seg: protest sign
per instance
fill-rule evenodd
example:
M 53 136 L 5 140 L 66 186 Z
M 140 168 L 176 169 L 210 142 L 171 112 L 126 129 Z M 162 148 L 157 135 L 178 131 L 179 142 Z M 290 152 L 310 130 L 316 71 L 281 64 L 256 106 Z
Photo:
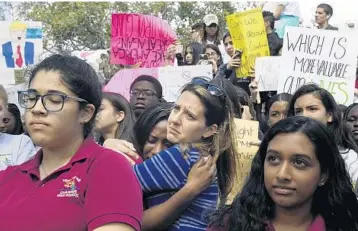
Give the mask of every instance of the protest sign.
M 130 85 L 138 76 L 143 75 L 149 75 L 154 77 L 158 79 L 161 84 L 163 88 L 163 96 L 166 101 L 170 102 L 174 102 L 178 98 L 181 88 L 186 84 L 190 82 L 193 77 L 205 77 L 212 80 L 212 65 L 199 65 L 197 66 L 180 66 L 176 67 L 172 66 L 155 68 L 148 68 L 126 69 L 120 70 L 109 82 L 103 89 L 104 92 L 111 92 L 118 93 L 122 95 L 129 100 Z
M 276 91 L 277 89 L 279 79 L 280 69 L 280 63 L 281 57 L 275 56 L 270 56 L 266 57 L 259 57 L 256 59 L 255 70 L 255 77 L 258 83 L 258 87 L 260 92 L 265 91 Z
M 149 68 L 162 66 L 164 62 L 164 53 L 169 46 L 175 42 L 176 38 L 176 34 L 167 22 L 155 16 L 147 15 L 124 13 L 120 13 L 118 14 L 112 14 L 111 37 L 111 56 L 110 60 L 112 64 L 134 65 L 140 62 L 142 63 L 140 67 L 145 67 Z
M 134 69 L 123 69 L 117 72 L 103 89 L 104 92 L 112 92 L 117 93 L 122 95 L 129 100 L 130 96 L 129 94 L 130 90 L 130 86 L 131 84 L 138 76 L 143 75 L 147 75 L 152 76 L 156 78 L 158 78 L 158 69 L 156 68 L 138 68 Z
M 284 38 L 284 43 L 281 62 L 280 75 L 278 86 L 278 93 L 286 92 L 292 94 L 301 86 L 306 83 L 313 82 L 317 84 L 321 87 L 329 91 L 338 103 L 348 105 L 353 103 L 355 80 L 357 61 L 357 44 L 353 36 L 346 32 L 293 27 L 287 27 Z
M 205 77 L 209 79 L 213 79 L 212 69 L 212 65 L 198 65 L 196 66 L 176 66 L 178 67 L 171 66 L 159 68 L 158 80 L 159 80 L 163 87 L 163 95 L 165 99 L 169 102 L 175 102 L 180 94 L 180 89 L 186 84 L 190 82 L 192 78 L 197 77 Z
M 238 78 L 247 77 L 251 69 L 255 67 L 255 61 L 257 57 L 270 56 L 270 53 L 268 44 L 266 31 L 265 27 L 261 8 L 258 8 L 233 14 L 226 17 L 227 23 L 229 30 L 233 43 L 235 50 L 242 50 L 241 66 L 236 70 L 236 74 Z
M 0 57 L 0 84 L 16 84 L 24 81 L 22 74 L 25 68 L 36 63 L 38 58 L 43 51 L 42 32 L 42 22 L 37 22 L 1 21 L 0 26 L 1 33 L 0 34 Z
M 24 114 L 25 110 L 24 108 L 20 107 L 19 103 L 18 102 L 18 91 L 26 90 L 27 89 L 27 85 L 24 83 L 16 85 L 4 85 L 4 87 L 7 93 L 8 97 L 8 103 L 12 103 L 17 105 L 22 115 Z
M 258 143 L 259 125 L 259 121 L 254 121 L 238 119 L 234 119 L 235 132 L 235 136 L 237 141 L 237 150 L 239 154 L 237 166 L 238 172 L 238 178 L 235 186 L 236 190 L 240 190 L 244 183 L 246 178 L 249 174 L 251 167 L 252 160 L 256 154 L 258 150 L 258 146 L 251 143 Z

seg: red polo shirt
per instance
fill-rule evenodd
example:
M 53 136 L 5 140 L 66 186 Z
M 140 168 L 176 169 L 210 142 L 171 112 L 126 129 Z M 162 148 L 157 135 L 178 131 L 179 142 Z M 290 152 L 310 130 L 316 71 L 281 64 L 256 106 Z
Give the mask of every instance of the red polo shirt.
M 21 231 L 25 230 L 34 231 L 91 231 L 103 225 L 110 223 L 124 223 L 132 226 L 135 230 L 139 231 L 143 213 L 142 202 L 142 191 L 135 175 L 128 161 L 121 155 L 96 144 L 92 138 L 87 138 L 68 164 L 50 175 L 42 181 L 39 178 L 39 167 L 42 157 L 41 151 L 31 160 L 19 166 L 12 166 L 0 172 L 0 230 L 9 231 Z

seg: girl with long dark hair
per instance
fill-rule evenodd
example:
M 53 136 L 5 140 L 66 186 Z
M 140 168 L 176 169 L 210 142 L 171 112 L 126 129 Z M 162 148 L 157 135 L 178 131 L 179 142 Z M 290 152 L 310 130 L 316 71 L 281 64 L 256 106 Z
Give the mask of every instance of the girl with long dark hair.
M 341 231 L 358 231 L 358 202 L 343 159 L 339 153 L 337 145 L 327 127 L 315 120 L 306 117 L 298 116 L 282 120 L 274 125 L 265 136 L 253 161 L 250 174 L 241 192 L 236 198 L 231 206 L 224 206 L 217 210 L 212 217 L 209 231 L 279 231 L 283 230 L 308 231 L 324 231 L 328 230 Z

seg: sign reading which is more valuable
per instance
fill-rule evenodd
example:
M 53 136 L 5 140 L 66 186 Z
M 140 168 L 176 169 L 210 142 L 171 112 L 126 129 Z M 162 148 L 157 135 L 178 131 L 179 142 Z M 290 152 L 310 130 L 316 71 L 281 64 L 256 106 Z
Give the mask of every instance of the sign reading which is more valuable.
M 292 94 L 301 86 L 307 83 L 313 82 L 317 84 L 321 87 L 329 91 L 338 103 L 348 105 L 353 103 L 354 92 L 357 60 L 357 43 L 354 36 L 346 32 L 293 27 L 287 27 L 284 38 L 284 43 L 281 62 L 280 75 L 278 86 L 278 93 L 286 92 Z

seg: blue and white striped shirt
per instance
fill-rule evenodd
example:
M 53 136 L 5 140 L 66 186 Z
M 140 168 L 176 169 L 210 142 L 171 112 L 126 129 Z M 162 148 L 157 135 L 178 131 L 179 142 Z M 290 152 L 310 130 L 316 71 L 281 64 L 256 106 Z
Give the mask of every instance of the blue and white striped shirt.
M 175 146 L 163 151 L 141 164 L 135 165 L 134 170 L 141 185 L 144 195 L 146 204 L 149 208 L 164 202 L 183 187 L 187 181 L 188 174 L 191 168 L 197 161 L 199 157 L 199 152 L 193 149 L 189 151 L 189 156 L 185 160 L 180 150 L 179 146 Z M 183 231 L 206 230 L 207 224 L 204 220 L 207 211 L 215 209 L 217 203 L 219 191 L 217 181 L 213 181 L 208 188 L 195 198 L 191 204 L 183 213 L 178 220 L 177 219 L 168 230 L 173 231 L 179 230 Z

